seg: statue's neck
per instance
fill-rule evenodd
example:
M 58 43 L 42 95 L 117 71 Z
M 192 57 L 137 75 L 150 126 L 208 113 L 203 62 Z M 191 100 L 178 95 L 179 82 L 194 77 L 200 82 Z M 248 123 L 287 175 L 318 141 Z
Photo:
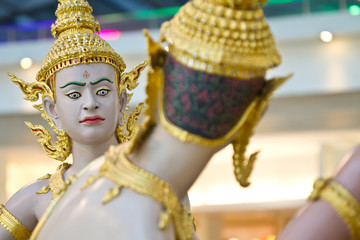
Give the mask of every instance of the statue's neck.
M 114 133 L 114 135 L 106 141 L 101 143 L 91 144 L 84 144 L 73 140 L 71 141 L 72 147 L 73 162 L 72 167 L 68 169 L 65 173 L 65 179 L 67 180 L 70 175 L 76 174 L 80 171 L 87 165 L 94 160 L 103 155 L 108 150 L 111 145 L 116 145 L 119 143 L 118 142 Z

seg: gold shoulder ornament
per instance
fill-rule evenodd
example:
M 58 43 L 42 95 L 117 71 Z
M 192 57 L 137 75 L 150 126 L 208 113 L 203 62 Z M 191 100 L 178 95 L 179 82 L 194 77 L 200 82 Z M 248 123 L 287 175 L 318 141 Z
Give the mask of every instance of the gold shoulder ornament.
M 57 167 L 56 171 L 52 174 L 48 174 L 41 178 L 42 179 L 49 179 L 49 185 L 43 187 L 37 192 L 35 193 L 40 194 L 45 194 L 50 191 L 52 192 L 52 200 L 53 200 L 58 196 L 59 196 L 61 192 L 66 191 L 68 186 L 63 176 L 64 176 L 65 171 L 71 167 L 71 164 L 64 162 Z

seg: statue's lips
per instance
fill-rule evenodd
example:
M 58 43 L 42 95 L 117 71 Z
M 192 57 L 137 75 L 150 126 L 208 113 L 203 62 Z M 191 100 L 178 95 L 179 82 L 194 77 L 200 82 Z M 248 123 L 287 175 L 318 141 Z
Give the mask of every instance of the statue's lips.
M 105 119 L 100 116 L 92 116 L 90 117 L 86 117 L 80 121 L 80 123 L 89 124 L 93 124 L 101 122 L 105 120 Z

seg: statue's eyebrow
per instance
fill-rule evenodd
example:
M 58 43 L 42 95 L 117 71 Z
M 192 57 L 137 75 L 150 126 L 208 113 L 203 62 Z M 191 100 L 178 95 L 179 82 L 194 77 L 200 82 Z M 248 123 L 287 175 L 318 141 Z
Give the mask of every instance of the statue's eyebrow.
M 64 88 L 70 85 L 73 85 L 84 86 L 87 84 L 83 82 L 72 81 L 65 84 L 65 85 L 60 87 L 60 88 Z
M 104 77 L 102 78 L 101 78 L 97 80 L 90 82 L 91 85 L 94 85 L 99 83 L 103 81 L 107 81 L 111 83 L 114 83 L 109 79 Z

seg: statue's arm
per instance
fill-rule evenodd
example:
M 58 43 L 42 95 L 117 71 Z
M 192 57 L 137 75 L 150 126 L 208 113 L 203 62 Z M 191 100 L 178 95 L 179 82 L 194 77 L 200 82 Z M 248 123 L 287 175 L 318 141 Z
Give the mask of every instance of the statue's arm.
M 15 239 L 28 239 L 31 233 L 38 221 L 36 214 L 36 211 L 40 208 L 38 206 L 41 202 L 39 196 L 35 193 L 42 188 L 40 187 L 45 183 L 42 183 L 46 180 L 40 180 L 32 183 L 24 187 L 17 192 L 9 199 L 5 205 L 1 205 L 0 210 L 0 240 Z
M 277 240 L 296 240 L 300 239 L 317 240 L 337 240 L 358 239 L 356 238 L 351 238 L 349 225 L 345 223 L 344 219 L 340 216 L 338 211 L 326 201 L 319 199 L 310 202 L 292 219 L 279 236 Z M 360 196 L 360 144 L 355 150 L 347 155 L 336 174 L 333 176 L 333 181 L 340 184 L 351 193 L 351 194 L 359 208 Z M 339 200 L 340 198 L 332 197 L 333 200 Z M 359 216 L 355 216 L 357 217 L 354 222 L 358 222 Z

